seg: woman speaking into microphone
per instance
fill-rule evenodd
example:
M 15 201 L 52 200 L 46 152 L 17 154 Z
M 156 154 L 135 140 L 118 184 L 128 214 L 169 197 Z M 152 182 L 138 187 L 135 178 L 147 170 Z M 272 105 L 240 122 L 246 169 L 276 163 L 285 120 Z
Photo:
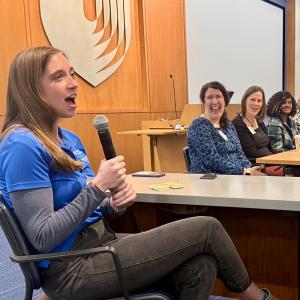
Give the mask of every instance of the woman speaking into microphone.
M 74 117 L 77 106 L 77 86 L 74 69 L 63 52 L 51 47 L 37 47 L 24 50 L 15 57 L 10 66 L 7 95 L 7 105 L 0 147 L 0 188 L 7 203 L 13 210 L 30 242 L 37 252 L 43 253 L 64 251 L 110 245 L 114 247 L 119 254 L 124 276 L 130 292 L 141 289 L 160 280 L 173 289 L 176 299 L 208 299 L 214 284 L 215 277 L 218 273 L 229 290 L 239 293 L 240 299 L 274 299 L 267 290 L 262 290 L 255 285 L 242 262 L 230 238 L 222 226 L 216 219 L 209 217 L 195 217 L 174 222 L 142 233 L 127 235 L 119 235 L 111 231 L 106 225 L 105 219 L 123 213 L 127 206 L 132 205 L 136 197 L 134 189 L 126 180 L 126 170 L 123 156 L 117 156 L 111 159 L 102 161 L 96 173 L 92 171 L 84 148 L 78 136 L 71 132 L 60 127 L 59 123 L 61 119 Z M 43 289 L 51 299 L 104 299 L 117 296 L 121 293 L 114 264 L 110 257 L 96 254 L 81 258 L 72 258 L 54 261 L 44 261 L 37 263 L 43 278 Z M 111 193 L 111 198 L 105 193 L 108 189 Z

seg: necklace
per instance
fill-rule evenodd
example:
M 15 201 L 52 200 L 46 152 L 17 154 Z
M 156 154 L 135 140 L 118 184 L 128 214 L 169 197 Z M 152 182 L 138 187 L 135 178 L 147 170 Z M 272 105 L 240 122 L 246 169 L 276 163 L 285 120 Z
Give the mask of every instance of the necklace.
M 246 120 L 250 123 L 251 127 L 255 128 L 254 127 L 255 123 L 255 117 L 253 121 L 250 121 L 248 117 L 246 115 L 244 116 Z

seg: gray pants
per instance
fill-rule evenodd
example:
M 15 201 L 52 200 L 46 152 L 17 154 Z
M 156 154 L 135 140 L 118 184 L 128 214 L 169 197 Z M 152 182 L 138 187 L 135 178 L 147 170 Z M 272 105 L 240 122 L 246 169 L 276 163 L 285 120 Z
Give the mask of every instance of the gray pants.
M 153 229 L 148 231 L 130 235 L 117 236 L 106 227 L 102 220 L 85 229 L 77 239 L 72 249 L 80 249 L 105 245 L 113 245 L 119 254 L 127 285 L 130 291 L 134 291 L 150 285 L 161 280 L 173 286 L 177 299 L 201 300 L 207 299 L 214 285 L 215 278 L 217 273 L 229 290 L 236 292 L 242 292 L 250 285 L 251 280 L 229 236 L 221 224 L 214 218 L 200 216 L 176 221 Z M 101 254 L 52 262 L 47 270 L 42 272 L 46 289 L 51 291 L 52 299 L 89 299 L 103 299 L 119 295 L 121 293 L 116 273 L 111 256 L 107 254 Z

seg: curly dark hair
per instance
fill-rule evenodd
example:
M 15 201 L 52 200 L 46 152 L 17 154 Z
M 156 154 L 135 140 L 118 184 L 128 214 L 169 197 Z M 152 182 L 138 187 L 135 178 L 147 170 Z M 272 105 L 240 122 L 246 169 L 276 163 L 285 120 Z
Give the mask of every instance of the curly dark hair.
M 229 104 L 230 98 L 228 93 L 224 85 L 217 81 L 213 81 L 205 84 L 201 87 L 200 95 L 200 99 L 203 104 L 205 103 L 205 95 L 208 89 L 210 88 L 219 90 L 222 94 L 224 98 L 225 103 L 225 107 Z M 222 128 L 226 128 L 228 125 L 229 120 L 227 114 L 226 110 L 224 110 L 220 120 L 220 127 Z
M 271 96 L 267 104 L 266 114 L 270 117 L 281 117 L 281 107 L 284 102 L 288 99 L 292 99 L 292 110 L 289 116 L 293 116 L 295 115 L 297 110 L 297 106 L 295 98 L 292 96 L 290 92 L 286 91 L 280 91 Z

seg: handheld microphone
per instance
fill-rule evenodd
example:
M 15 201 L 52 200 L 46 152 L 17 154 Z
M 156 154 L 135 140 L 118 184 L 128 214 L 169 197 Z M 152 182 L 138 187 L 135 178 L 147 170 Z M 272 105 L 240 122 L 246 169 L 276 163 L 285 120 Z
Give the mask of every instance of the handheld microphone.
M 109 122 L 108 118 L 104 115 L 97 115 L 93 120 L 93 127 L 97 130 L 101 145 L 102 145 L 103 151 L 106 159 L 108 160 L 113 158 L 116 157 L 116 153 L 114 148 L 109 130 Z
M 176 92 L 174 79 L 172 74 L 169 74 L 169 76 L 172 81 L 173 94 L 173 98 L 175 113 L 176 119 L 178 119 L 177 109 L 176 102 Z

